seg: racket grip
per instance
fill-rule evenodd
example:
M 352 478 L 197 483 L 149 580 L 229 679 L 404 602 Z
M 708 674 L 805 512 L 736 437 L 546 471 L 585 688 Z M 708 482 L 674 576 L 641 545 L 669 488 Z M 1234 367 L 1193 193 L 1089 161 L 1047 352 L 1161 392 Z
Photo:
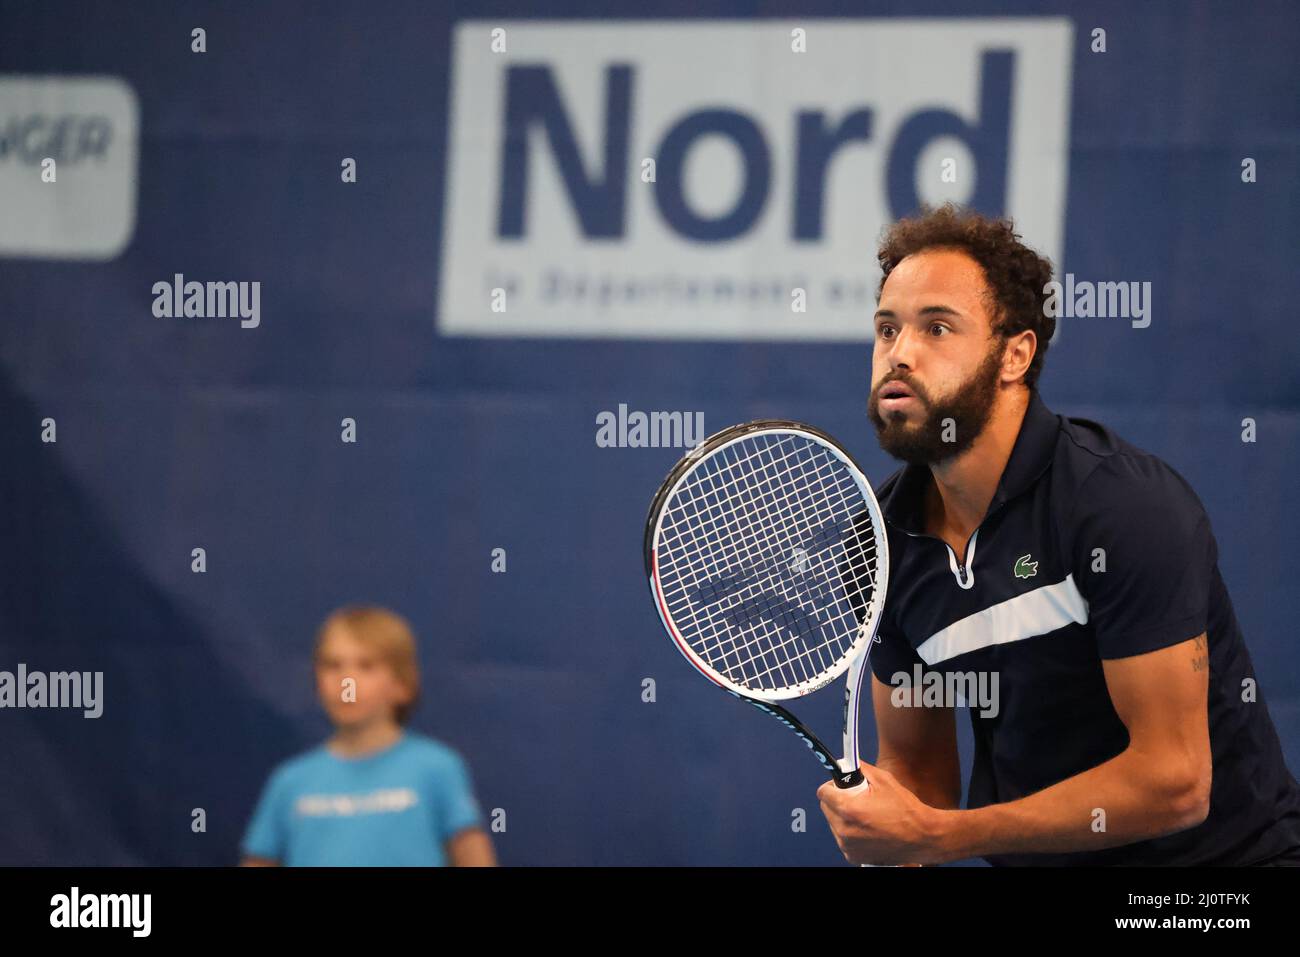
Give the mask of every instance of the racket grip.
M 837 788 L 845 790 L 852 789 L 867 789 L 868 787 L 866 780 L 860 768 L 855 768 L 849 772 L 837 772 L 834 777 L 834 782 Z

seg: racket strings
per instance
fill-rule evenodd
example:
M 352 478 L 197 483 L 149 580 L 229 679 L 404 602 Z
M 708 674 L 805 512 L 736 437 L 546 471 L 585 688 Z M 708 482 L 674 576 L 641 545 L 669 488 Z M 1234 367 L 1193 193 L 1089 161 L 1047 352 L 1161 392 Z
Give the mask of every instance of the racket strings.
M 748 681 L 761 685 L 775 673 L 786 686 L 809 680 L 832 667 L 837 659 L 852 645 L 852 637 L 831 632 L 822 643 L 809 646 L 807 636 L 822 625 L 813 618 L 800 623 L 791 619 L 800 617 L 788 608 L 791 593 L 785 589 L 774 597 L 768 589 L 783 584 L 775 579 L 786 559 L 768 563 L 768 574 L 752 577 L 752 596 L 740 602 L 757 629 L 748 642 L 741 643 L 735 630 L 720 632 L 717 642 L 701 641 L 699 651 L 716 663 L 731 657 L 732 678 L 737 667 Z M 713 474 L 703 473 L 699 485 L 717 486 L 716 478 L 724 475 L 727 483 L 745 482 L 748 477 L 736 474 L 737 466 L 759 460 L 763 480 L 739 487 L 740 514 L 750 514 L 749 533 L 739 532 L 742 546 L 750 544 L 756 537 L 753 530 L 786 529 L 769 547 L 786 553 L 797 533 L 814 534 L 808 518 L 788 508 L 775 513 L 758 497 L 761 492 L 773 493 L 772 481 L 784 479 L 781 491 L 786 491 L 798 480 L 810 480 L 810 487 L 826 496 L 825 473 L 840 461 L 823 453 L 811 476 L 807 469 L 784 476 L 774 470 L 797 453 L 789 450 L 779 460 L 772 457 L 771 448 L 763 448 L 742 459 L 722 457 L 720 469 Z M 802 611 L 811 598 L 824 607 L 835 603 L 824 574 L 820 579 L 804 575 L 803 583 L 810 594 L 795 596 Z M 838 539 L 838 520 L 828 526 L 837 533 L 833 540 L 826 535 L 824 526 L 815 533 L 823 539 L 822 548 L 802 549 L 799 561 L 811 565 L 820 552 L 833 547 Z M 832 489 L 835 502 L 846 515 L 853 512 L 845 490 L 858 491 L 851 477 L 838 475 L 842 482 Z M 735 547 L 735 534 L 722 543 L 724 553 L 730 551 L 745 561 L 755 557 L 743 547 Z M 858 561 L 852 567 L 865 568 L 866 582 L 854 582 L 855 588 L 870 587 L 870 564 Z M 771 623 L 780 621 L 788 636 L 783 642 Z M 837 579 L 845 570 L 843 563 L 836 562 Z M 688 501 L 699 503 L 699 494 L 686 496 Z M 723 609 L 722 614 L 732 615 L 736 609 Z M 802 511 L 810 511 L 810 501 Z
M 827 536 L 827 528 L 838 533 L 839 522 L 825 523 L 816 530 L 800 516 L 789 513 L 777 516 L 770 515 L 761 503 L 754 503 L 756 516 L 761 519 L 783 522 L 788 531 L 781 540 L 770 543 L 770 547 L 780 550 L 786 549 L 798 533 L 822 538 L 821 547 L 813 547 L 801 550 L 806 556 L 811 557 L 835 546 L 837 542 Z M 743 557 L 744 547 L 754 542 L 762 543 L 760 537 L 766 530 L 750 522 L 751 528 L 738 532 L 733 528 L 727 539 L 715 542 L 721 546 L 721 552 L 728 557 Z M 863 558 L 866 551 L 874 551 L 874 540 L 872 536 L 864 545 L 858 542 L 851 543 L 848 548 L 850 558 Z M 848 501 L 841 490 L 837 490 L 841 503 L 847 505 Z M 698 496 L 688 496 L 688 501 L 692 503 L 698 500 Z M 815 539 L 807 544 L 814 545 L 819 544 Z M 693 517 L 697 521 L 700 517 L 697 512 Z M 709 530 L 704 528 L 704 534 L 709 535 Z M 775 558 L 771 564 L 778 564 Z
M 734 520 L 726 538 L 713 535 L 715 557 L 753 559 L 752 548 L 765 536 L 771 540 L 770 530 L 773 522 L 779 520 L 787 532 L 769 542 L 768 551 L 783 551 L 789 548 L 796 533 L 809 534 L 813 529 L 809 521 L 802 515 L 789 510 L 776 515 L 760 501 L 754 499 L 754 489 L 749 489 L 750 496 L 741 498 L 741 515 L 748 509 L 751 515 L 768 523 L 750 521 L 748 530 L 737 532 Z M 697 508 L 693 516 L 707 534 L 717 530 L 707 528 L 709 516 L 701 516 L 697 507 L 702 503 L 709 509 L 720 514 L 723 519 L 734 519 L 735 515 L 731 513 L 722 514 L 718 503 L 703 501 L 702 497 L 688 488 L 683 499 Z M 819 534 L 824 538 L 823 548 L 804 549 L 804 560 L 810 559 L 826 548 L 832 547 L 837 543 L 826 536 L 826 527 L 838 533 L 837 525 L 843 524 L 842 520 L 823 527 Z M 844 505 L 848 503 L 842 487 L 836 490 L 837 504 Z M 735 464 L 727 461 L 723 466 L 725 472 L 734 472 Z M 850 552 L 863 551 L 862 545 L 850 545 Z M 874 549 L 874 541 L 868 538 L 867 550 Z M 675 530 L 675 523 L 669 521 L 668 528 Z M 818 468 L 825 469 L 828 463 L 820 463 Z M 763 465 L 769 470 L 769 480 L 771 461 Z M 850 558 L 859 558 L 857 554 L 850 554 Z M 795 477 L 807 478 L 807 473 Z M 852 510 L 843 507 L 845 514 Z M 780 567 L 773 561 L 772 568 Z M 759 485 L 769 485 L 768 480 Z M 733 475 L 729 481 L 736 481 Z M 710 475 L 707 479 L 717 479 Z M 788 454 L 782 458 L 790 458 Z
M 747 552 L 755 544 L 779 551 L 788 548 L 796 533 L 806 534 L 813 531 L 813 526 L 803 515 L 788 511 L 779 515 L 773 515 L 770 508 L 754 498 L 759 489 L 770 484 L 770 476 L 756 486 L 741 491 L 750 493 L 748 498 L 726 510 L 720 502 L 708 502 L 688 485 L 679 493 L 684 503 L 696 508 L 681 526 L 670 518 L 665 521 L 665 528 L 671 531 L 681 531 L 697 537 L 713 535 L 712 543 L 719 547 L 717 553 L 729 558 L 736 557 L 752 558 Z M 845 496 L 845 486 L 841 485 L 836 491 L 836 502 L 842 514 L 850 514 L 859 500 Z M 849 545 L 849 551 L 863 553 L 874 550 L 874 536 L 869 536 Z M 769 525 L 752 521 L 745 523 L 747 528 L 737 531 L 736 515 L 745 515 L 747 508 L 758 518 L 767 520 Z M 786 531 L 774 538 L 771 534 L 771 522 L 779 518 Z M 842 516 L 832 523 L 822 522 L 822 529 L 830 528 L 836 531 L 844 522 Z M 704 475 L 694 484 L 703 485 L 707 480 L 716 485 L 716 475 Z M 701 515 L 698 508 L 701 503 L 716 515 Z M 818 470 L 825 470 L 837 461 L 819 463 Z M 736 468 L 732 462 L 722 466 L 729 473 Z M 833 547 L 837 542 L 826 538 L 824 548 Z M 850 495 L 856 493 L 856 486 L 848 479 Z M 811 555 L 823 550 L 815 548 L 806 552 Z M 738 480 L 733 476 L 728 480 L 734 485 Z M 723 530 L 724 538 L 716 534 L 719 529 Z M 806 505 L 802 512 L 812 511 Z M 806 473 L 795 477 L 808 478 Z
M 688 484 L 677 494 L 683 498 L 683 513 L 686 505 L 697 506 L 702 503 L 717 515 L 701 514 L 697 509 L 685 516 L 684 522 L 679 516 L 666 515 L 664 525 L 665 530 L 686 533 L 698 537 L 718 536 L 720 528 L 727 539 L 714 538 L 714 543 L 720 545 L 724 553 L 730 551 L 738 555 L 744 550 L 736 544 L 737 533 L 735 527 L 727 528 L 727 523 L 735 520 L 735 510 L 725 510 L 716 502 L 708 503 Z M 805 533 L 812 531 L 810 526 L 791 513 L 781 517 L 790 527 L 790 539 L 796 532 Z M 874 535 L 869 535 L 865 546 L 855 544 L 850 546 L 850 550 L 874 549 Z M 696 474 L 694 485 L 698 486 L 717 477 L 706 473 Z M 757 539 L 757 533 L 747 534 L 743 530 L 739 534 L 740 546 Z M 752 503 L 758 505 L 757 512 L 760 517 L 768 517 L 762 502 Z M 787 453 L 782 460 L 789 459 L 793 453 Z M 756 453 L 746 457 L 751 460 L 757 457 Z M 730 471 L 734 467 L 729 464 L 723 467 Z M 834 541 L 826 541 L 827 547 L 834 545 Z M 819 468 L 826 468 L 831 463 L 823 463 Z M 841 491 L 842 502 L 848 502 Z
M 859 628 L 859 609 L 864 608 L 874 588 L 875 533 L 861 492 L 849 468 L 825 447 L 800 435 L 767 433 L 726 447 L 698 463 L 665 508 L 658 554 L 665 600 L 685 639 L 708 665 L 743 686 L 768 688 L 796 686 L 826 673 L 853 647 Z
M 789 547 L 795 532 L 807 533 L 812 530 L 806 521 L 791 512 L 774 516 L 763 502 L 755 500 L 750 488 L 751 495 L 746 499 L 742 494 L 740 504 L 742 510 L 749 509 L 755 518 L 771 523 L 780 520 L 790 530 L 783 540 L 771 543 L 768 547 L 768 578 L 779 568 L 779 559 L 769 553 L 775 550 L 783 551 Z M 711 543 L 718 547 L 721 557 L 753 561 L 752 548 L 765 546 L 760 537 L 761 523 L 750 522 L 748 530 L 737 530 L 734 526 L 729 530 L 731 534 L 724 538 L 714 535 Z M 705 501 L 698 493 L 691 494 L 693 490 L 687 488 L 684 498 L 686 502 L 697 507 L 692 517 L 707 536 L 714 533 L 708 526 L 709 520 L 717 516 L 701 516 L 697 508 L 702 503 L 712 511 L 719 511 L 718 503 Z M 805 560 L 818 554 L 819 548 L 805 551 Z M 732 471 L 734 466 L 727 462 L 723 467 L 726 472 Z M 721 516 L 725 519 L 734 517 L 728 514 Z M 696 483 L 703 487 L 707 480 Z
M 695 644 L 700 653 L 734 680 L 757 685 L 790 685 L 809 680 L 832 667 L 836 659 L 849 645 L 845 635 L 827 634 L 822 642 L 810 641 L 810 637 L 820 631 L 823 623 L 816 618 L 816 609 L 804 606 L 805 597 L 784 590 L 776 596 L 758 590 L 773 585 L 771 580 L 755 582 L 750 591 L 758 594 L 736 594 L 733 607 L 709 616 L 706 622 L 695 621 L 697 635 L 705 636 L 710 628 L 717 630 L 715 640 L 698 637 Z M 747 614 L 738 617 L 734 611 L 747 608 Z M 730 622 L 719 622 L 719 613 L 729 618 Z M 822 603 L 828 605 L 835 600 L 822 598 Z M 752 631 L 745 632 L 746 625 L 753 625 Z M 767 681 L 775 673 L 777 680 Z

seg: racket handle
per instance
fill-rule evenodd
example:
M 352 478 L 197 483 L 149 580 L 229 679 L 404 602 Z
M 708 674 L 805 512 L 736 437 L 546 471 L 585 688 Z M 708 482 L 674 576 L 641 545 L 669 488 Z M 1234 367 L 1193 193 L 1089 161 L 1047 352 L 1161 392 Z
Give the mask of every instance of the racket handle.
M 844 790 L 857 789 L 866 790 L 870 787 L 860 769 L 855 767 L 852 771 L 846 772 L 841 771 L 836 773 L 833 780 L 837 788 Z
M 844 790 L 857 790 L 864 791 L 869 790 L 869 784 L 858 767 L 849 772 L 840 771 L 835 774 L 834 781 L 837 787 Z M 860 867 L 873 867 L 876 865 L 864 864 Z

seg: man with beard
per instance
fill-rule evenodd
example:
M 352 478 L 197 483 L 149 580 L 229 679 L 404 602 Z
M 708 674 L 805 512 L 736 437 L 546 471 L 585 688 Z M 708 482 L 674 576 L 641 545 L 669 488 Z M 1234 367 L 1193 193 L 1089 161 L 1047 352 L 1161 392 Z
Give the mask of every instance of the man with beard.
M 1238 865 L 1300 863 L 1300 789 L 1287 767 L 1217 564 L 1217 546 L 1208 517 L 1194 491 L 1171 467 L 1094 422 L 1054 415 L 1035 387 L 1056 321 L 1044 306 L 1052 266 L 1021 243 L 1011 224 L 946 207 L 894 224 L 883 240 L 869 415 L 884 449 L 907 464 L 879 489 L 890 549 L 889 589 L 871 662 L 879 751 L 875 765 L 862 764 L 871 789 L 847 794 L 828 784 L 819 791 L 823 810 L 845 858 L 857 864 L 929 864 L 982 856 L 993 864 Z M 954 678 L 997 690 L 997 700 L 970 707 L 975 749 L 967 809 L 962 810 L 954 701 L 923 699 L 908 686 L 937 674 L 949 688 Z

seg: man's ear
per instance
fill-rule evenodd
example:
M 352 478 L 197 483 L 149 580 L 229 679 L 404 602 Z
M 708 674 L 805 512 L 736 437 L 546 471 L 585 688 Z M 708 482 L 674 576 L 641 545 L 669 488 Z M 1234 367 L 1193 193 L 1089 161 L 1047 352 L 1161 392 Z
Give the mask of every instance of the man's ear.
M 1011 383 L 1021 380 L 1027 372 L 1037 351 L 1037 343 L 1036 334 L 1031 330 L 1025 330 L 1008 338 L 1004 347 L 1001 378 L 1004 382 Z

